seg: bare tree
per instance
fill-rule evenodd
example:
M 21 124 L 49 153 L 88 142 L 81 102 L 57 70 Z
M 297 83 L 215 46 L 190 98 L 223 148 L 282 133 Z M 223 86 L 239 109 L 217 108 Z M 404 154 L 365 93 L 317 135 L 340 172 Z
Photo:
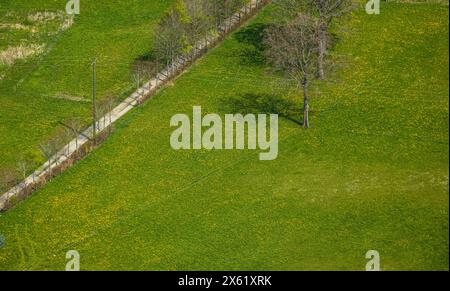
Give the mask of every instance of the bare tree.
M 39 149 L 41 153 L 45 160 L 49 161 L 49 165 L 53 163 L 51 160 L 52 160 L 54 153 L 52 150 L 52 148 L 49 142 L 46 142 L 39 145 Z
M 353 0 L 277 0 L 276 2 L 279 9 L 283 15 L 283 18 L 287 21 L 296 16 L 305 12 L 307 12 L 318 19 L 316 22 L 318 34 L 317 40 L 318 42 L 318 59 L 317 63 L 318 67 L 318 71 L 317 75 L 320 79 L 325 77 L 325 61 L 327 52 L 330 46 L 330 38 L 329 27 L 335 18 L 348 14 L 354 7 Z
M 60 139 L 57 134 L 56 136 L 52 137 L 48 142 L 43 143 L 39 146 L 39 150 L 40 150 L 43 156 L 48 162 L 48 168 L 50 175 L 53 175 L 53 171 L 51 169 L 53 164 L 56 163 L 56 166 L 58 166 L 58 157 L 54 156 L 57 154 L 60 147 Z
M 66 123 L 66 127 L 69 131 L 71 135 L 71 137 L 75 139 L 75 150 L 78 150 L 78 139 L 80 134 L 83 127 L 83 122 L 78 118 L 70 118 Z
M 309 0 L 309 6 L 313 14 L 317 15 L 318 19 L 318 40 L 319 44 L 318 59 L 318 78 L 324 78 L 325 74 L 324 66 L 324 62 L 327 51 L 329 47 L 329 27 L 332 22 L 334 18 L 339 17 L 351 11 L 353 4 L 353 0 Z
M 304 120 L 303 124 L 304 128 L 310 128 L 309 115 L 309 95 L 308 88 L 311 80 L 315 78 L 318 68 L 317 63 L 318 57 L 317 27 L 313 18 L 307 15 L 302 14 L 297 16 L 294 20 L 287 24 L 269 27 L 266 33 L 265 44 L 267 46 L 266 53 L 267 58 L 276 69 L 283 72 L 291 78 L 296 80 L 300 88 L 303 88 L 304 101 L 303 110 Z
M 65 143 L 64 136 L 61 132 L 60 132 L 50 139 L 50 146 L 52 151 L 55 155 L 55 157 L 54 161 L 56 165 L 56 169 L 58 170 L 60 156 L 58 154 L 59 151 Z
M 63 147 L 63 144 L 69 144 L 71 141 L 73 137 L 73 133 L 71 129 L 64 127 L 63 130 L 61 130 L 60 134 L 61 144 Z M 65 147 L 64 155 L 67 157 L 69 157 L 70 153 L 70 146 L 66 146 L 68 147 Z
M 16 163 L 16 169 L 21 178 L 23 182 L 21 184 L 23 185 L 22 188 L 25 191 L 27 191 L 27 185 L 25 181 L 27 178 L 28 173 L 30 170 L 32 166 L 32 162 L 29 160 L 24 158 L 20 158 Z M 35 176 L 33 172 L 32 178 L 32 182 L 35 183 Z
M 108 112 L 107 100 L 106 99 L 102 99 L 99 103 L 98 106 L 98 110 L 100 118 L 99 121 L 99 127 L 101 130 L 99 131 L 103 132 L 106 128 L 106 120 L 107 122 L 106 116 Z
M 99 109 L 101 113 L 103 120 L 103 124 L 102 129 L 104 132 L 107 128 L 109 129 L 109 133 L 111 133 L 112 119 L 112 111 L 114 108 L 115 103 L 116 105 L 116 98 L 112 96 L 108 97 L 103 98 L 99 105 Z
M 21 158 L 17 160 L 16 165 L 17 172 L 19 173 L 21 178 L 25 180 L 31 167 L 30 165 L 31 165 L 30 161 L 24 158 Z

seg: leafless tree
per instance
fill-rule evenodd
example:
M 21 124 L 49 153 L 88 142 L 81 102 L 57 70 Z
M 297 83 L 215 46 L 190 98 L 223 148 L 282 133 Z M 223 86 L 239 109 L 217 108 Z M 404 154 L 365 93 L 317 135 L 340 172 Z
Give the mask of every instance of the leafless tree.
M 17 160 L 16 165 L 16 169 L 20 177 L 23 181 L 22 186 L 23 184 L 23 190 L 26 191 L 27 191 L 27 186 L 25 182 L 26 179 L 32 166 L 32 162 L 30 160 L 23 158 L 21 158 Z M 33 181 L 31 182 L 35 183 L 35 175 L 33 172 L 32 179 Z
M 112 112 L 115 102 L 115 97 L 105 97 L 107 98 L 103 98 L 99 105 L 99 110 L 101 113 L 103 120 L 103 125 L 102 129 L 105 130 L 111 127 L 112 121 Z
M 318 42 L 318 59 L 317 63 L 318 67 L 318 72 L 317 74 L 319 78 L 325 78 L 325 61 L 327 52 L 330 46 L 330 37 L 329 28 L 334 19 L 347 14 L 355 7 L 352 0 L 277 0 L 276 2 L 279 9 L 284 17 L 281 17 L 288 21 L 293 17 L 306 12 L 317 18 L 316 22 L 318 34 L 317 40 Z
M 353 7 L 353 0 L 309 0 L 309 6 L 313 14 L 318 16 L 318 40 L 319 44 L 318 59 L 318 74 L 319 78 L 324 78 L 325 75 L 324 64 L 326 54 L 329 47 L 329 27 L 332 22 L 334 18 L 342 16 L 347 13 L 350 12 Z
M 65 143 L 64 137 L 63 133 L 59 132 L 59 133 L 54 135 L 51 139 L 50 142 L 50 146 L 52 151 L 55 155 L 55 157 L 54 161 L 56 165 L 56 169 L 58 169 L 59 163 L 59 158 L 61 158 L 57 155 L 59 151 Z
M 54 173 L 51 169 L 53 164 L 56 163 L 56 166 L 58 166 L 58 157 L 55 156 L 58 152 L 61 146 L 61 139 L 59 135 L 55 135 L 54 137 L 50 138 L 48 142 L 43 143 L 39 146 L 39 150 L 40 150 L 43 156 L 48 162 L 48 169 L 51 176 Z
M 49 161 L 49 165 L 50 164 L 52 163 L 51 159 L 52 160 L 54 153 L 52 150 L 52 148 L 49 142 L 46 142 L 39 145 L 39 149 L 41 152 L 41 153 L 45 160 Z
M 75 139 L 75 144 L 76 148 L 74 149 L 78 150 L 78 139 L 81 131 L 83 127 L 83 122 L 78 118 L 71 118 L 66 122 L 67 126 L 67 130 L 69 130 L 71 137 Z
M 64 127 L 60 132 L 61 146 L 64 146 L 64 144 L 68 144 L 72 139 L 73 137 L 73 133 L 71 129 Z M 70 147 L 68 146 L 66 147 L 65 148 L 64 155 L 67 157 L 69 157 L 70 153 Z
M 24 158 L 19 158 L 16 163 L 16 167 L 17 171 L 22 179 L 26 179 L 29 171 L 31 167 L 30 165 L 31 165 L 30 161 Z
M 266 56 L 274 68 L 285 73 L 288 77 L 296 80 L 300 88 L 303 88 L 304 102 L 303 110 L 304 118 L 303 127 L 310 128 L 309 115 L 309 94 L 308 87 L 311 80 L 315 78 L 318 68 L 317 64 L 318 54 L 317 27 L 314 20 L 309 15 L 301 14 L 288 24 L 278 25 L 268 28 L 264 42 L 266 46 Z
M 157 76 L 161 68 L 159 65 L 157 60 L 152 60 L 144 58 L 135 62 L 132 69 L 131 75 L 132 81 L 138 91 L 141 87 L 142 83 L 151 79 Z M 110 109 L 109 112 L 111 111 L 115 101 L 115 97 L 106 97 L 105 100 L 105 106 Z M 138 106 L 142 100 L 138 98 Z M 137 93 L 144 93 L 142 91 Z M 141 94 L 139 97 L 143 97 Z M 150 86 L 147 88 L 150 89 Z

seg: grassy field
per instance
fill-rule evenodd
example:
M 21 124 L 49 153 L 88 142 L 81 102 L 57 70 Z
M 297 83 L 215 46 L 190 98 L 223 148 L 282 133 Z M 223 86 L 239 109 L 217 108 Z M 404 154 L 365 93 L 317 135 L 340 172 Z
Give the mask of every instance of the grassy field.
M 252 23 L 212 51 L 196 65 L 153 99 L 121 120 L 114 135 L 91 155 L 24 202 L 0 217 L 0 231 L 6 239 L 5 247 L 0 250 L 0 269 L 65 269 L 65 252 L 74 249 L 81 253 L 81 269 L 223 270 L 365 270 L 365 253 L 372 249 L 380 251 L 383 270 L 447 270 L 449 236 L 448 135 L 449 61 L 448 6 L 390 3 L 382 6 L 382 15 L 370 16 L 360 10 L 337 31 L 337 44 L 332 55 L 339 63 L 328 82 L 315 85 L 312 103 L 312 130 L 305 130 L 289 119 L 300 119 L 295 112 L 301 105 L 300 96 L 262 63 L 255 48 L 240 41 L 247 32 L 273 20 L 272 7 L 267 7 Z M 228 113 L 236 111 L 280 111 L 287 117 L 280 121 L 280 153 L 277 161 L 260 162 L 256 151 L 173 151 L 170 146 L 170 118 L 177 113 L 191 114 L 194 105 L 201 105 L 205 113 Z
M 132 74 L 132 66 L 136 59 L 148 52 L 151 47 L 154 26 L 173 1 L 146 1 L 142 0 L 120 1 L 99 0 L 95 1 L 81 1 L 81 14 L 76 16 L 72 22 L 65 13 L 66 0 L 51 1 L 45 0 L 28 1 L 24 0 L 2 0 L 0 4 L 0 54 L 10 48 L 23 47 L 25 52 L 35 52 L 25 59 L 20 59 L 9 65 L 0 62 L 0 136 L 5 137 L 0 140 L 0 167 L 13 165 L 20 156 L 35 157 L 39 155 L 36 149 L 40 142 L 45 140 L 57 130 L 58 122 L 73 117 L 89 118 L 91 94 L 92 72 L 90 65 L 95 57 L 98 61 L 98 79 L 97 86 L 99 99 L 111 96 L 121 97 L 130 90 L 133 83 Z

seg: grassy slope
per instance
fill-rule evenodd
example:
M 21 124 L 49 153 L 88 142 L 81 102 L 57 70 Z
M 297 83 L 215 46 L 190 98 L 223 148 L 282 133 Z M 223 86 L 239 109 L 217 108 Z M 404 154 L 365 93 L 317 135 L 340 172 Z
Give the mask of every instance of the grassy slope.
M 36 146 L 55 131 L 59 122 L 71 117 L 79 117 L 88 118 L 91 104 L 66 100 L 54 99 L 55 96 L 65 95 L 91 99 L 91 71 L 90 64 L 94 58 L 98 58 L 98 98 L 106 96 L 119 96 L 129 89 L 132 83 L 131 66 L 136 58 L 146 53 L 151 45 L 153 26 L 173 1 L 144 1 L 140 0 L 124 1 L 99 0 L 101 1 L 81 1 L 81 15 L 76 16 L 75 24 L 68 30 L 56 36 L 43 39 L 51 49 L 41 57 L 27 62 L 19 62 L 9 70 L 4 80 L 0 82 L 0 136 L 9 138 L 0 139 L 0 166 L 13 164 L 20 155 L 36 155 Z M 66 0 L 51 1 L 45 0 L 32 1 L 20 0 L 2 0 L 0 7 L 0 22 L 6 13 L 13 12 L 25 19 L 28 14 L 40 11 L 56 11 L 65 9 Z M 31 37 L 11 31 L 0 31 L 6 34 L 7 43 L 16 44 L 20 38 Z M 12 89 L 18 84 L 17 90 Z M 31 44 L 36 40 L 31 39 Z
M 169 121 L 172 114 L 191 111 L 193 105 L 202 105 L 205 112 L 224 112 L 230 100 L 248 93 L 290 97 L 299 106 L 298 98 L 277 84 L 275 77 L 268 77 L 264 66 L 250 64 L 241 56 L 245 46 L 232 38 L 213 51 L 197 65 L 154 99 L 122 120 L 116 133 L 100 149 L 35 195 L 0 218 L 0 232 L 6 236 L 6 247 L 0 250 L 0 269 L 64 269 L 66 250 L 75 249 L 81 252 L 83 269 L 338 269 L 365 269 L 365 252 L 372 248 L 381 252 L 383 269 L 448 269 L 448 8 L 434 5 L 391 4 L 383 7 L 383 15 L 371 17 L 360 11 L 347 26 L 333 55 L 348 61 L 338 71 L 334 81 L 318 87 L 313 102 L 312 130 L 307 131 L 284 119 L 280 125 L 280 157 L 274 162 L 259 162 L 256 151 L 175 152 L 169 147 Z M 256 21 L 269 22 L 271 10 L 267 8 Z

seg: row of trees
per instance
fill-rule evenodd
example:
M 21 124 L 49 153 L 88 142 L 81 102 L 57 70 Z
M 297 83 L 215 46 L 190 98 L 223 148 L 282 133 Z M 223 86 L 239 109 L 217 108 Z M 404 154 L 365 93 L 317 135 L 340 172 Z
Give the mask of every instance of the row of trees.
M 166 65 L 173 63 L 176 57 L 183 55 L 195 55 L 198 43 L 209 35 L 218 32 L 228 18 L 250 1 L 248 0 L 178 0 L 174 6 L 164 15 L 155 32 L 155 39 L 153 49 L 153 55 L 155 60 Z
M 197 44 L 208 36 L 224 32 L 220 29 L 229 30 L 229 27 L 224 27 L 231 16 L 247 4 L 251 0 L 177 0 L 174 6 L 165 14 L 156 28 L 153 52 L 153 56 L 157 63 L 149 62 L 137 62 L 133 68 L 133 81 L 139 88 L 142 80 L 147 79 L 157 74 L 160 68 L 157 64 L 169 65 L 179 56 L 194 56 L 197 52 Z M 36 151 L 25 158 L 18 159 L 15 166 L 0 168 L 0 192 L 4 192 L 15 186 L 18 182 L 27 178 L 30 172 L 38 166 L 43 160 L 51 162 L 46 170 L 47 177 L 55 175 L 60 167 L 59 158 L 55 158 L 61 149 L 71 140 L 75 140 L 75 152 L 78 153 L 80 149 L 78 142 L 78 138 L 83 135 L 83 130 L 89 122 L 78 118 L 72 118 L 61 123 L 60 129 L 45 142 L 41 143 Z M 111 112 L 116 102 L 115 98 L 104 98 L 101 102 L 95 103 L 93 115 L 94 120 L 98 116 L 107 116 L 101 121 L 96 120 L 97 127 L 107 129 L 105 134 L 111 134 Z M 61 153 L 68 157 L 69 152 Z
M 303 103 L 303 125 L 306 129 L 310 127 L 309 116 L 309 86 L 312 79 L 325 79 L 325 64 L 327 60 L 327 52 L 330 47 L 330 26 L 336 18 L 348 14 L 353 8 L 353 0 L 277 0 L 276 3 L 282 15 L 282 22 L 267 28 L 264 42 L 266 49 L 266 54 L 267 58 L 274 68 L 284 73 L 290 78 L 295 79 L 302 90 L 304 98 Z
M 46 141 L 40 144 L 36 150 L 23 157 L 18 158 L 14 166 L 0 168 L 0 194 L 17 185 L 21 181 L 26 179 L 32 170 L 38 167 L 43 160 L 50 162 L 44 176 L 51 177 L 57 173 L 59 165 L 58 158 L 55 158 L 61 149 L 71 141 L 75 140 L 75 156 L 71 156 L 76 160 L 78 154 L 81 149 L 81 143 L 79 143 L 79 139 L 88 122 L 80 118 L 71 118 L 61 123 L 61 127 Z M 97 114 L 100 116 L 105 116 L 105 118 L 97 122 L 97 128 L 106 129 L 103 134 L 110 134 L 112 130 L 111 121 L 111 112 L 116 103 L 116 98 L 112 97 L 108 97 L 99 102 L 97 106 Z M 60 153 L 69 158 L 69 148 L 66 148 L 66 152 Z M 41 181 L 33 180 L 34 184 Z M 34 175 L 33 179 L 38 179 Z M 91 139 L 93 137 L 85 137 Z M 52 167 L 56 170 L 51 170 Z

